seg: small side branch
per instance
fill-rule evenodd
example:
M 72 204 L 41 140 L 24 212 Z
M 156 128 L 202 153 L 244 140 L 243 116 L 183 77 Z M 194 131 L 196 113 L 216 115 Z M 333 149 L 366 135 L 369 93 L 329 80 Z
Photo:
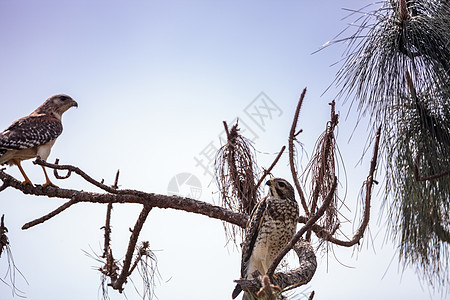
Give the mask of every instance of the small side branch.
M 142 228 L 146 220 L 148 215 L 152 208 L 148 206 L 144 205 L 144 206 L 139 216 L 132 232 L 128 246 L 127 252 L 124 260 L 122 269 L 120 274 L 117 279 L 110 284 L 113 288 L 118 290 L 119 292 L 123 292 L 123 285 L 126 281 L 130 273 L 130 269 L 134 251 L 136 247 L 137 241 Z
M 4 215 L 2 215 L 0 222 L 0 257 L 1 257 L 3 250 L 7 248 L 9 244 L 9 242 L 8 238 L 6 234 L 8 231 L 4 223 Z
M 283 146 L 275 159 L 271 165 L 266 171 L 265 169 L 263 174 L 257 183 L 255 189 L 258 189 L 259 187 L 262 183 L 264 179 L 267 175 L 271 173 L 272 170 L 278 162 L 281 157 L 283 153 L 286 148 L 286 146 Z
M 366 190 L 365 196 L 364 207 L 363 219 L 358 229 L 355 234 L 351 240 L 345 241 L 335 238 L 332 233 L 329 232 L 324 228 L 316 223 L 311 226 L 311 230 L 320 238 L 324 240 L 340 246 L 350 247 L 355 245 L 359 243 L 366 229 L 369 222 L 370 216 L 371 196 L 373 185 L 376 181 L 374 179 L 374 175 L 376 168 L 379 149 L 379 145 L 381 133 L 381 125 L 377 131 L 376 136 L 369 174 L 365 182 Z M 309 220 L 305 217 L 299 217 L 299 223 L 307 223 Z
M 434 180 L 450 175 L 450 171 L 447 171 L 442 173 L 424 177 L 420 175 L 419 167 L 420 159 L 417 157 L 414 164 L 414 176 L 416 181 L 421 182 Z
M 22 226 L 22 230 L 25 230 L 37 225 L 41 224 L 57 215 L 70 207 L 75 204 L 79 202 L 78 200 L 72 199 L 51 212 L 41 217 L 27 223 Z
M 104 258 L 106 258 L 109 252 L 110 248 L 110 244 L 111 240 L 110 236 L 111 232 L 110 219 L 111 221 L 111 213 L 113 206 L 111 205 L 114 205 L 110 202 L 107 207 L 107 211 L 105 225 L 103 229 L 105 230 L 104 237 L 104 252 L 102 256 Z
M 55 170 L 65 170 L 69 173 L 65 176 L 61 176 L 56 173 L 55 177 L 59 178 L 60 179 L 65 179 L 69 177 L 72 172 L 76 173 L 77 174 L 83 178 L 83 179 L 92 184 L 107 192 L 112 193 L 116 193 L 116 189 L 112 187 L 106 185 L 101 182 L 97 181 L 88 175 L 83 171 L 77 167 L 70 165 L 59 165 L 59 159 L 56 160 L 55 164 L 47 163 L 49 162 L 44 161 L 38 157 L 37 157 L 35 161 L 32 163 L 39 165 L 47 167 Z

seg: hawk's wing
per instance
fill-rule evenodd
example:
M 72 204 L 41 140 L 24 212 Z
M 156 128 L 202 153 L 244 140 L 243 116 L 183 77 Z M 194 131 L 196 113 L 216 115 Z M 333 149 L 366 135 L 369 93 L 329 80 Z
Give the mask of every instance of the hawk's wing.
M 246 269 L 256 241 L 267 206 L 269 196 L 267 196 L 261 200 L 253 210 L 250 216 L 248 223 L 246 227 L 245 239 L 242 246 L 241 272 L 241 277 L 246 279 Z
M 51 116 L 45 115 L 34 115 L 22 118 L 16 121 L 0 134 L 0 148 L 7 149 L 21 150 L 44 144 L 57 138 L 61 134 L 63 129 L 61 121 Z

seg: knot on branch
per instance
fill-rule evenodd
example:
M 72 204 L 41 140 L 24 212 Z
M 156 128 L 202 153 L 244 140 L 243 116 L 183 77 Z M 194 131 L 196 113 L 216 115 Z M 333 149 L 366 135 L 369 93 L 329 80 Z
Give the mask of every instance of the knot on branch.
M 58 179 L 66 179 L 70 177 L 72 172 L 71 170 L 67 170 L 67 171 L 66 175 L 63 176 L 59 175 L 58 170 L 56 169 L 54 169 L 54 176 Z M 58 158 L 56 159 L 54 164 L 57 165 L 59 164 L 59 160 Z

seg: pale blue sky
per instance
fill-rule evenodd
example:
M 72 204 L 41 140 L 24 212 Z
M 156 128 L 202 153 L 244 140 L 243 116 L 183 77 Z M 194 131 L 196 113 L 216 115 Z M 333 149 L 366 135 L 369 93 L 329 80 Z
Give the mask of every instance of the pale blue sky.
M 300 91 L 307 86 L 308 92 L 299 125 L 304 131 L 299 138 L 309 154 L 329 115 L 329 103 L 337 90 L 321 95 L 333 80 L 337 68 L 329 66 L 340 60 L 345 45 L 331 47 L 315 55 L 311 54 L 347 26 L 346 12 L 342 8 L 360 8 L 371 1 L 84 1 L 0 0 L 0 101 L 1 107 L 0 130 L 6 128 L 12 121 L 29 113 L 52 94 L 67 93 L 79 102 L 79 108 L 68 111 L 63 118 L 64 132 L 52 150 L 49 161 L 59 158 L 63 164 L 75 164 L 97 179 L 112 183 L 117 169 L 121 170 L 120 187 L 166 194 L 170 180 L 179 173 L 188 172 L 199 178 L 203 187 L 201 200 L 211 202 L 218 200 L 214 185 L 194 161 L 211 142 L 218 147 L 223 120 L 230 121 L 238 117 L 258 135 L 255 144 L 261 166 L 268 167 L 282 145 L 286 144 L 293 113 Z M 105 207 L 97 205 L 78 205 L 46 223 L 26 231 L 19 230 L 23 224 L 48 212 L 61 204 L 60 200 L 26 196 L 9 189 L 0 193 L 0 214 L 4 213 L 16 264 L 27 278 L 29 285 L 18 277 L 16 284 L 30 300 L 97 299 L 100 276 L 94 269 L 98 264 L 84 255 L 81 250 L 101 250 Z M 149 240 L 152 249 L 156 250 L 162 279 L 155 288 L 158 299 L 229 299 L 240 269 L 240 253 L 231 247 L 227 247 L 222 225 L 219 221 L 176 211 L 153 209 L 141 235 L 141 240 Z M 426 286 L 422 289 L 414 273 L 408 269 L 403 273 L 399 269 L 392 244 L 385 242 L 385 228 L 378 225 L 380 200 L 379 187 L 372 208 L 370 232 L 359 254 L 352 249 L 337 249 L 327 257 L 318 252 L 318 270 L 311 283 L 297 291 L 316 291 L 316 299 L 433 299 Z M 363 124 L 356 131 L 352 141 L 347 143 L 357 119 L 354 111 L 345 119 L 349 106 L 338 102 L 338 109 L 342 114 L 339 130 L 339 140 L 348 178 L 347 205 L 351 210 L 344 213 L 352 220 L 357 210 L 356 199 L 363 180 L 367 175 L 369 156 L 356 168 L 366 140 L 366 128 Z M 129 236 L 128 228 L 133 226 L 139 211 L 138 206 L 120 205 L 113 210 L 113 241 L 116 258 L 123 256 Z M 281 109 L 261 128 L 254 124 L 245 109 L 262 91 Z M 62 187 L 97 191 L 73 175 L 69 180 L 54 182 Z M 27 161 L 24 165 L 33 182 L 43 183 L 41 169 Z M 273 172 L 277 176 L 290 179 L 286 156 Z M 0 283 L 0 299 L 13 299 L 8 288 Z M 129 283 L 124 290 L 129 299 L 136 299 L 134 288 Z M 111 290 L 110 299 L 125 299 L 121 294 Z M 17 168 L 8 168 L 7 172 L 21 178 Z M 5 274 L 5 261 L 0 259 L 0 276 Z M 344 196 L 346 189 L 343 185 L 339 195 Z M 347 225 L 347 234 L 351 235 L 351 225 Z

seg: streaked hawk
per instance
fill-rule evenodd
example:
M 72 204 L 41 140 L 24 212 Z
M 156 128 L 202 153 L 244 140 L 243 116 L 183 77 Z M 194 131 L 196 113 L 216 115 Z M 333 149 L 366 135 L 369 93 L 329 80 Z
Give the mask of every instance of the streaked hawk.
M 0 133 L 0 164 L 17 165 L 25 180 L 22 184 L 32 184 L 28 177 L 21 166 L 21 161 L 37 157 L 46 160 L 57 137 L 61 134 L 63 129 L 61 119 L 64 112 L 73 106 L 78 107 L 77 102 L 67 95 L 59 94 L 51 97 L 29 115 L 13 122 L 7 129 Z M 46 181 L 44 187 L 50 185 L 55 186 L 50 180 L 43 165 L 42 167 Z
M 273 178 L 266 183 L 269 187 L 269 194 L 261 200 L 253 210 L 246 227 L 245 236 L 242 246 L 241 273 L 241 277 L 247 279 L 251 279 L 254 272 L 257 270 L 264 275 L 277 255 L 288 243 L 295 233 L 299 212 L 299 207 L 295 197 L 294 189 L 290 183 L 283 179 L 279 178 Z M 237 284 L 232 294 L 233 299 L 237 297 L 242 290 L 241 286 Z M 247 292 L 244 292 L 243 300 L 255 298 Z

